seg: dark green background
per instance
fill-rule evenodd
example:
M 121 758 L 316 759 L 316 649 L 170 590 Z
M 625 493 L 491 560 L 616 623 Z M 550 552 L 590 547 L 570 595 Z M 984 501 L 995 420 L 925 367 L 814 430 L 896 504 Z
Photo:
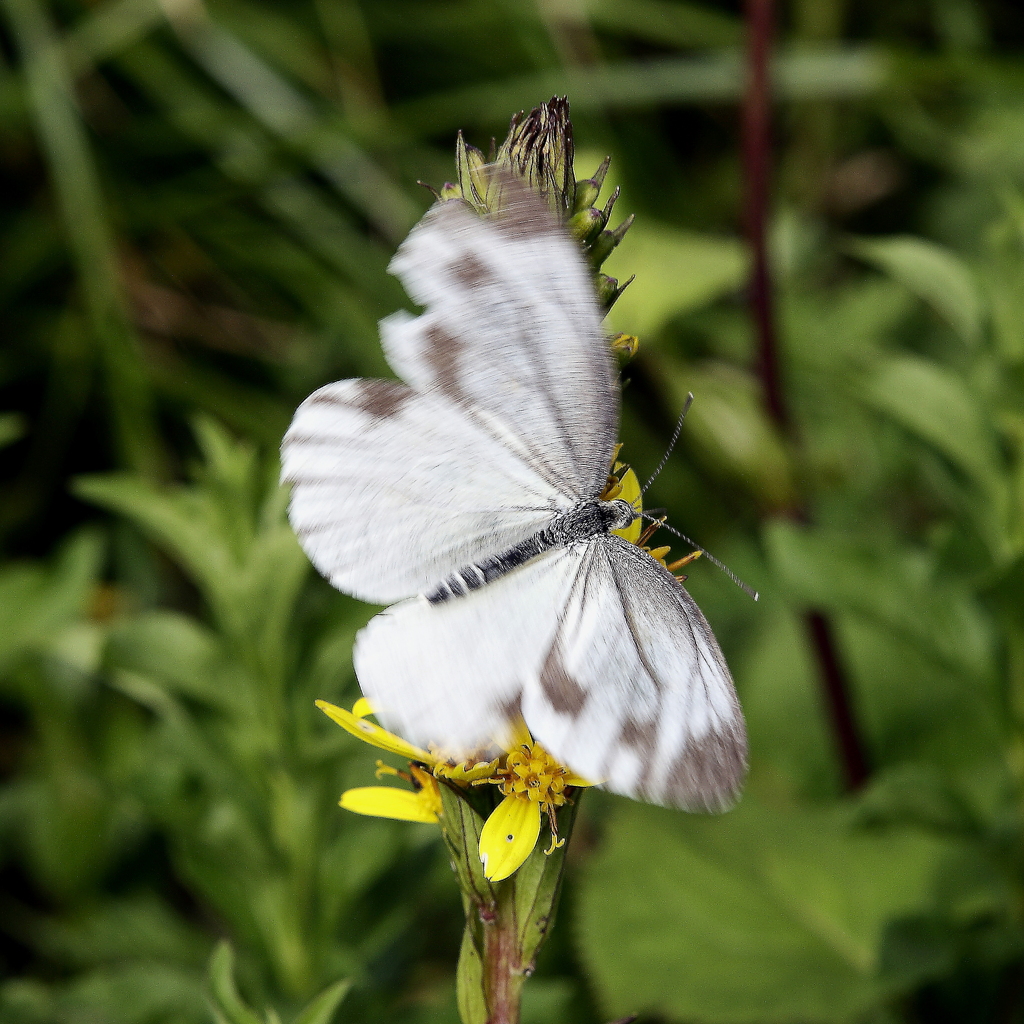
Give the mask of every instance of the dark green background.
M 679 447 L 649 498 L 763 595 L 756 606 L 709 564 L 693 565 L 689 586 L 722 641 L 749 719 L 752 775 L 739 808 L 722 818 L 689 816 L 588 793 L 574 840 L 562 916 L 527 991 L 526 1024 L 597 1023 L 637 1010 L 649 1020 L 725 1023 L 1024 1021 L 1024 13 L 1010 0 L 802 0 L 780 6 L 771 245 L 784 389 L 794 428 L 785 438 L 765 414 L 746 299 L 739 130 L 743 25 L 738 5 L 647 0 L 164 0 L 1 0 L 0 9 L 0 161 L 2 165 L 0 613 L 0 1019 L 18 1024 L 208 1021 L 206 966 L 218 937 L 232 940 L 239 990 L 256 1012 L 289 1021 L 336 980 L 352 981 L 336 1020 L 425 1024 L 455 1020 L 453 971 L 460 931 L 459 898 L 435 829 L 348 816 L 334 805 L 342 788 L 371 782 L 374 756 L 314 711 L 313 698 L 352 702 L 351 637 L 373 610 L 332 592 L 308 567 L 286 524 L 275 451 L 294 407 L 313 387 L 342 376 L 385 373 L 375 322 L 407 301 L 385 266 L 431 198 L 417 183 L 450 180 L 455 130 L 484 147 L 518 110 L 567 92 L 576 124 L 579 178 L 610 152 L 619 216 L 638 219 L 606 269 L 636 280 L 610 315 L 612 327 L 641 335 L 624 402 L 623 455 L 643 476 L 660 458 L 687 390 L 697 396 Z M 806 621 L 811 610 L 828 619 L 871 775 L 855 793 L 845 783 Z M 240 1022 L 247 1012 L 221 991 L 221 1012 Z M 331 992 L 302 1021 L 326 1021 Z

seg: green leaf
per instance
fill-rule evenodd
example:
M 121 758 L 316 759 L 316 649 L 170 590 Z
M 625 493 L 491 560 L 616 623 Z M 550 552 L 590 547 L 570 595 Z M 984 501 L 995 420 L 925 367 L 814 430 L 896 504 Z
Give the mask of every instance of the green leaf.
M 36 941 L 51 954 L 84 968 L 131 962 L 148 963 L 161 962 L 197 970 L 197 981 L 210 955 L 210 940 L 199 928 L 153 893 L 123 898 L 109 898 L 69 918 L 52 918 L 36 924 Z
M 586 0 L 582 7 L 595 25 L 603 29 L 675 48 L 683 48 L 740 45 L 743 39 L 742 24 L 736 15 L 724 13 L 703 4 L 689 3 L 665 3 L 660 0 Z
M 521 957 L 523 964 L 533 964 L 541 947 L 554 925 L 560 893 L 566 855 L 579 802 L 585 790 L 578 790 L 574 799 L 575 803 L 560 808 L 557 819 L 560 839 L 565 840 L 562 846 L 547 853 L 546 820 L 542 821 L 541 836 L 531 855 L 511 878 L 513 887 Z
M 958 580 L 938 578 L 934 558 L 928 551 L 882 543 L 877 539 L 851 537 L 848 533 L 801 527 L 791 522 L 777 520 L 766 525 L 764 536 L 771 566 L 790 599 L 797 607 L 856 613 L 881 624 L 914 643 L 921 652 L 960 673 L 975 677 L 990 675 L 994 669 L 993 637 L 988 618 Z
M 200 587 L 221 628 L 241 646 L 241 652 L 269 678 L 281 678 L 289 624 L 300 589 L 309 572 L 309 565 L 285 518 L 286 493 L 275 481 L 261 481 L 260 465 L 250 447 L 236 442 L 211 420 L 199 420 L 195 430 L 206 460 L 197 473 L 198 483 L 187 487 L 160 487 L 127 473 L 78 478 L 75 483 L 76 494 L 126 516 L 178 561 Z
M 476 933 L 477 929 L 473 928 L 467 919 L 463 932 L 459 956 L 456 980 L 456 993 L 460 1019 L 463 1024 L 487 1024 L 489 1014 L 484 989 L 483 967 L 480 948 Z
M 26 92 L 41 147 L 62 214 L 63 225 L 75 261 L 87 315 L 98 354 L 106 372 L 106 399 L 123 462 L 152 477 L 157 472 L 161 448 L 154 422 L 150 381 L 140 354 L 139 343 L 121 291 L 116 253 L 116 243 L 87 129 L 80 112 L 74 84 L 47 5 L 35 0 L 3 0 L 7 21 L 20 54 Z
M 236 707 L 244 686 L 230 685 L 229 680 L 237 684 L 238 667 L 226 653 L 217 635 L 192 618 L 178 613 L 154 610 L 122 621 L 113 626 L 108 640 L 107 658 L 111 667 L 147 676 L 165 683 L 173 692 L 195 698 L 220 708 Z
M 851 239 L 847 246 L 850 252 L 905 285 L 909 290 L 931 306 L 968 345 L 975 346 L 980 340 L 984 317 L 984 307 L 981 293 L 969 267 L 950 250 L 926 239 L 912 236 L 893 236 L 879 239 Z
M 995 488 L 1000 475 L 999 460 L 992 425 L 981 404 L 958 375 L 937 363 L 916 356 L 904 355 L 886 360 L 866 379 L 862 394 L 868 402 L 938 449 L 965 474 L 986 488 Z
M 392 112 L 404 130 L 422 137 L 456 129 L 470 118 L 482 122 L 497 122 L 507 117 L 507 111 L 535 105 L 538 96 L 564 93 L 573 98 L 573 114 L 609 109 L 647 109 L 654 105 L 732 102 L 742 97 L 744 79 L 741 55 L 729 47 L 691 56 L 619 61 L 567 67 L 441 90 L 394 105 Z M 870 47 L 838 46 L 810 48 L 806 46 L 778 56 L 772 63 L 777 94 L 788 99 L 821 99 L 860 96 L 876 92 L 888 77 L 888 69 L 881 53 Z
M 99 571 L 103 552 L 102 538 L 93 531 L 81 531 L 66 541 L 51 570 L 29 563 L 11 563 L 0 570 L 0 650 L 0 671 L 27 652 L 40 650 L 52 641 L 57 630 L 66 625 L 83 612 L 88 595 Z
M 933 447 L 983 491 L 984 501 L 975 504 L 983 536 L 998 549 L 1003 542 L 1006 495 L 1002 467 L 993 425 L 980 399 L 972 394 L 961 377 L 935 362 L 916 356 L 905 355 L 887 359 L 871 370 L 856 386 L 863 401 Z
M 346 979 L 337 982 L 330 986 L 313 999 L 301 1012 L 295 1020 L 293 1024 L 330 1024 L 336 1010 L 338 1006 L 347 994 L 351 987 L 352 982 Z
M 264 1024 L 259 1017 L 241 998 L 236 987 L 234 977 L 234 953 L 230 943 L 223 939 L 216 947 L 209 961 L 208 974 L 212 999 L 212 1007 L 218 1020 L 218 1024 Z
M 835 812 L 779 812 L 758 806 L 748 796 L 737 810 L 722 818 L 695 817 L 633 804 L 619 804 L 605 825 L 606 843 L 589 864 L 581 885 L 577 937 L 591 979 L 609 1016 L 640 1012 L 718 1024 L 788 1024 L 792 1021 L 842 1022 L 883 1002 L 890 994 L 879 977 L 879 953 L 888 923 L 928 906 L 932 881 L 943 850 L 942 845 L 907 830 L 880 834 L 854 830 Z
M 656 335 L 673 318 L 700 308 L 741 287 L 747 274 L 747 259 L 743 244 L 736 239 L 686 232 L 669 226 L 640 221 L 633 225 L 624 244 L 612 254 L 604 268 L 605 272 L 624 280 L 635 273 L 636 279 L 621 295 L 609 316 L 609 323 L 614 329 L 640 335 L 642 345 L 646 336 Z
M 185 971 L 157 961 L 138 960 L 108 964 L 98 969 L 79 972 L 60 982 L 50 981 L 46 983 L 13 978 L 0 986 L 0 1018 L 7 1024 L 86 1024 L 91 1021 L 109 1024 L 152 1024 L 156 1022 L 179 1022 L 183 1024 L 197 1024 L 210 1021 L 209 1010 L 203 999 L 201 980 L 191 971 Z
M 652 363 L 655 372 L 672 391 L 676 408 L 682 409 L 688 392 L 693 392 L 695 400 L 686 420 L 687 443 L 691 445 L 710 472 L 745 487 L 763 508 L 791 508 L 795 495 L 793 473 L 786 445 L 767 415 L 757 381 L 747 372 L 717 361 L 709 361 L 683 368 L 668 359 L 658 359 Z

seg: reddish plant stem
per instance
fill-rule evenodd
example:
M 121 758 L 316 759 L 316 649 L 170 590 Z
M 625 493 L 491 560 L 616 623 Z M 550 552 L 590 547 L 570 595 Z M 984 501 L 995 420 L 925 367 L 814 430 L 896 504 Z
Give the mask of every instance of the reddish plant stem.
M 833 729 L 841 756 L 847 788 L 852 791 L 859 789 L 868 779 L 869 770 L 850 700 L 845 674 L 839 659 L 830 621 L 819 611 L 811 611 L 806 614 L 806 621 L 817 656 Z
M 487 1024 L 519 1024 L 522 992 L 525 981 L 525 973 L 520 959 L 514 899 L 506 898 L 497 901 L 492 910 L 493 916 L 487 917 L 483 915 L 485 951 L 484 960 L 484 983 L 488 1014 Z
M 745 186 L 744 223 L 752 254 L 749 300 L 757 338 L 757 363 L 768 413 L 783 434 L 793 435 L 792 420 L 785 400 L 774 311 L 767 236 L 771 167 L 771 85 L 769 72 L 774 19 L 774 0 L 745 0 L 745 17 L 747 28 L 747 77 L 742 110 L 742 152 Z M 838 652 L 831 624 L 822 612 L 813 610 L 806 613 L 806 624 L 819 666 L 822 684 L 848 790 L 857 790 L 868 778 L 867 760 L 851 702 L 848 682 Z M 792 517 L 805 523 L 809 517 L 806 508 L 791 509 Z

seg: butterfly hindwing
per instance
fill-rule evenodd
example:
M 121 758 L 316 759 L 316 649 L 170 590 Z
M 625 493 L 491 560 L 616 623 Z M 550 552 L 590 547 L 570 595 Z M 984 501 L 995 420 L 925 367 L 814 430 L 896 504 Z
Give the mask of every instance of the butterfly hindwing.
M 421 597 L 400 603 L 374 617 L 357 636 L 354 652 L 354 665 L 363 691 L 385 725 L 420 746 L 435 744 L 457 759 L 503 742 L 511 717 L 518 716 L 523 679 L 536 671 L 557 627 L 558 616 L 576 580 L 584 550 L 558 547 L 469 594 L 433 604 Z
M 719 647 L 703 615 L 678 581 L 645 551 L 616 536 L 600 535 L 590 542 L 577 581 L 560 614 L 560 623 L 537 673 L 527 680 L 522 708 L 531 731 L 550 752 L 582 776 L 605 782 L 610 790 L 646 801 L 690 809 L 721 810 L 734 800 L 746 771 L 746 735 L 732 680 Z

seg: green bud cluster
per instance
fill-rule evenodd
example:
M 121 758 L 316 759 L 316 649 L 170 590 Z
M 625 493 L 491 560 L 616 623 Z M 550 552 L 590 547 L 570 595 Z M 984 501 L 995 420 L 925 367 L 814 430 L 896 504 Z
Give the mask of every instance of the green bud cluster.
M 545 200 L 579 244 L 594 274 L 595 286 L 602 307 L 606 313 L 633 278 L 620 285 L 616 279 L 600 272 L 601 266 L 622 239 L 633 222 L 632 214 L 612 230 L 607 226 L 620 191 L 617 187 L 601 209 L 597 205 L 611 159 L 604 160 L 592 177 L 576 181 L 573 172 L 574 147 L 568 100 L 564 97 L 556 97 L 525 114 L 513 116 L 507 137 L 497 150 L 493 139 L 489 158 L 479 149 L 467 143 L 460 130 L 456 146 L 457 182 L 446 183 L 437 195 L 440 200 L 462 199 L 482 215 L 501 211 L 501 176 L 492 174 L 492 168 L 513 173 Z

